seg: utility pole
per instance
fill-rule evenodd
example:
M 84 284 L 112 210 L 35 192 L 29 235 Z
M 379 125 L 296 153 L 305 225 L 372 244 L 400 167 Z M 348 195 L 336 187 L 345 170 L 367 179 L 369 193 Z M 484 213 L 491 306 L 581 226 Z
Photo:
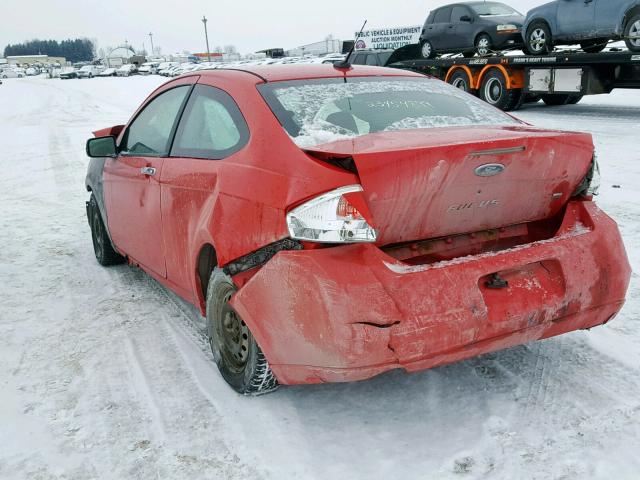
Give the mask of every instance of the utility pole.
M 211 62 L 211 58 L 210 53 L 208 36 L 207 27 L 207 20 L 205 16 L 203 15 L 202 21 L 204 25 L 205 36 L 206 42 L 207 53 L 208 61 Z
M 153 36 L 153 35 L 154 34 L 150 32 L 148 35 L 150 37 L 151 45 L 151 55 L 153 58 L 154 54 Z

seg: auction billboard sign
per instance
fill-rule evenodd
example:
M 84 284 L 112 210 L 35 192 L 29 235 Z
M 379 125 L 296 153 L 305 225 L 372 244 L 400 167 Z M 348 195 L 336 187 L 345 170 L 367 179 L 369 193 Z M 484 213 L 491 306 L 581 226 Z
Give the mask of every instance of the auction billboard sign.
M 356 31 L 356 49 L 396 49 L 406 45 L 419 43 L 420 36 L 422 30 L 422 26 L 410 26 L 404 27 L 382 28 L 363 31 L 360 35 Z

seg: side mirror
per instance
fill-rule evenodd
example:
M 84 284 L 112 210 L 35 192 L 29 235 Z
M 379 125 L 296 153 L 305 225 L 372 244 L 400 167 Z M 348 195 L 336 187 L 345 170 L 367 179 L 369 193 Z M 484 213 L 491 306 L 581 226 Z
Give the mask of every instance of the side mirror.
M 460 21 L 463 22 L 468 22 L 468 23 L 472 22 L 472 18 L 471 17 L 467 15 L 464 15 L 460 17 Z
M 113 158 L 117 157 L 116 140 L 114 136 L 103 136 L 105 137 L 92 138 L 87 141 L 86 148 L 87 155 L 91 158 L 96 158 L 109 157 Z

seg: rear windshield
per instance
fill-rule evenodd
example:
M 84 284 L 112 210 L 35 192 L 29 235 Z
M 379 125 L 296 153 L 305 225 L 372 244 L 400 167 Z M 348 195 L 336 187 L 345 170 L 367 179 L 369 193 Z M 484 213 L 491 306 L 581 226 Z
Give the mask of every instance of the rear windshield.
M 520 15 L 517 11 L 510 7 L 506 5 L 500 3 L 486 2 L 487 3 L 471 5 L 471 8 L 480 16 L 490 16 L 513 15 Z
M 415 77 L 361 77 L 347 79 L 337 78 L 266 83 L 257 87 L 286 131 L 300 147 L 308 147 L 378 132 L 456 126 L 483 125 L 519 125 L 518 121 L 472 96 L 439 80 Z

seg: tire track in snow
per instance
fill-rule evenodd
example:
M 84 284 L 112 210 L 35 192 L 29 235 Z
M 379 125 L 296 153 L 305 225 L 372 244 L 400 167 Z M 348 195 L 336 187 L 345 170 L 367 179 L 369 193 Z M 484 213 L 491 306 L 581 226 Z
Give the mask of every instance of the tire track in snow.
M 164 425 L 164 419 L 165 415 L 161 412 L 154 398 L 155 395 L 150 386 L 148 380 L 148 374 L 145 372 L 141 362 L 139 350 L 130 336 L 127 336 L 124 340 L 129 369 L 130 379 L 133 387 L 138 394 L 138 399 L 145 406 L 144 410 L 150 412 L 150 436 L 156 445 L 163 445 L 166 437 Z

